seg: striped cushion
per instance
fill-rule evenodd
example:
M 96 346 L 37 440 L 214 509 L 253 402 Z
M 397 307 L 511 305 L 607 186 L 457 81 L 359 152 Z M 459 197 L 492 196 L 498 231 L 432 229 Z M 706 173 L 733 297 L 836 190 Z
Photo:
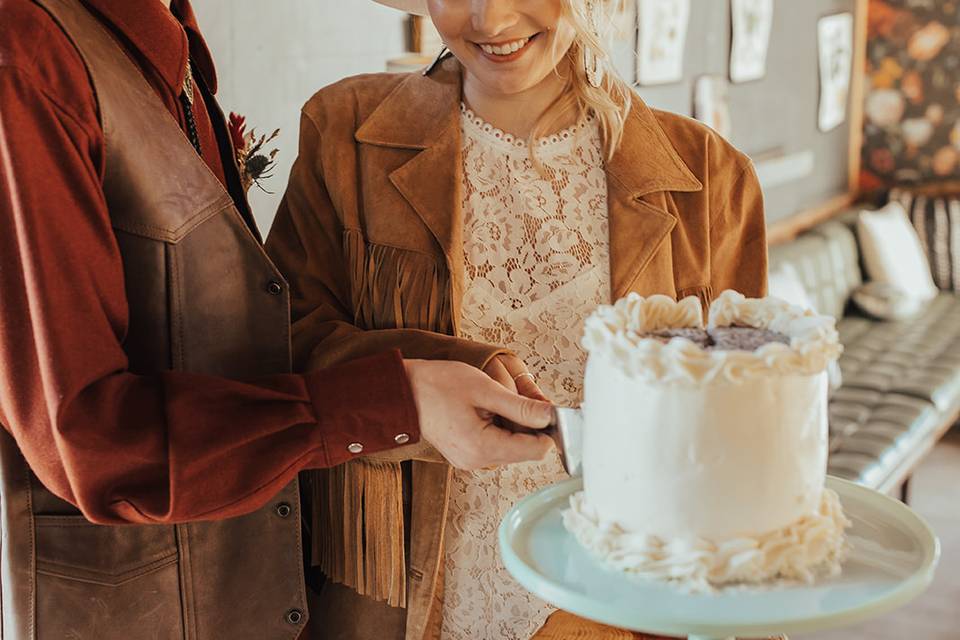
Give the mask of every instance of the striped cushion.
M 938 288 L 948 291 L 960 291 L 960 194 L 946 195 L 932 195 L 925 191 L 914 191 L 902 188 L 892 190 L 889 200 L 900 202 L 907 211 L 920 239 L 921 245 L 929 261 L 934 281 Z

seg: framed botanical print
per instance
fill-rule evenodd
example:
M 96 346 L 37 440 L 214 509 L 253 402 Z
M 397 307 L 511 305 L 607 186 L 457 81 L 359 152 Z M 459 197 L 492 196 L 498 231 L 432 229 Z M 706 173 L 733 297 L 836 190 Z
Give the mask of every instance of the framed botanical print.
M 694 117 L 713 129 L 726 139 L 732 135 L 732 120 L 729 102 L 729 83 L 725 75 L 703 75 L 698 77 L 695 86 L 694 111 Z
M 730 66 L 730 80 L 736 84 L 760 79 L 766 75 L 766 65 L 771 33 L 773 24 L 774 6 L 773 0 L 731 0 L 731 12 L 732 32 Z
M 854 21 L 852 13 L 842 13 L 821 18 L 818 23 L 818 41 L 821 92 L 820 93 L 818 126 L 821 131 L 826 132 L 835 128 L 845 121 L 851 80 L 854 42 Z
M 637 0 L 638 41 L 637 46 L 637 84 L 642 85 L 652 85 L 678 82 L 683 79 L 684 56 L 690 13 L 690 0 Z

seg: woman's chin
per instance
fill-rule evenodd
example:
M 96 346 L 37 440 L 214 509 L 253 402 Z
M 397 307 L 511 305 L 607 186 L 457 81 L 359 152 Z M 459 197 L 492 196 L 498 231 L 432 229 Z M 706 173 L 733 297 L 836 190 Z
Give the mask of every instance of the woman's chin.
M 532 76 L 528 73 L 516 72 L 507 69 L 502 70 L 472 69 L 468 66 L 467 71 L 482 87 L 485 93 L 496 95 L 507 96 L 523 93 L 539 84 L 539 79 Z

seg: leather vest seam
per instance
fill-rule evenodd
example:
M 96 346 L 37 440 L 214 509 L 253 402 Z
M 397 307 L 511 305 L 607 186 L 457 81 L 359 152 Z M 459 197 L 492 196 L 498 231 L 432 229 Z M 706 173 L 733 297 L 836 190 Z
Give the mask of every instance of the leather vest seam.
M 189 525 L 183 524 L 175 526 L 180 561 L 178 567 L 180 575 L 182 616 L 184 640 L 194 640 L 200 637 L 197 616 L 195 615 L 194 596 L 195 591 L 193 582 L 194 578 L 193 562 L 189 537 Z
M 178 553 L 168 553 L 165 557 L 141 566 L 136 569 L 117 575 L 115 580 L 97 579 L 98 572 L 86 571 L 79 567 L 75 567 L 67 564 L 44 561 L 37 561 L 37 574 L 61 578 L 76 582 L 115 587 L 131 582 L 151 573 L 170 566 L 177 563 Z
M 170 316 L 171 356 L 173 370 L 183 371 L 185 367 L 183 325 L 181 314 L 183 307 L 180 256 L 177 245 L 168 245 L 164 247 L 167 255 L 168 281 L 170 304 L 169 312 Z
M 224 195 L 191 217 L 178 227 L 172 228 L 140 222 L 130 222 L 122 219 L 112 218 L 112 225 L 114 229 L 128 233 L 174 244 L 178 243 L 193 230 L 214 216 L 227 211 L 234 206 L 228 196 Z
M 295 555 L 291 553 L 292 558 L 299 563 L 300 569 L 299 577 L 301 584 L 305 584 L 305 577 L 303 573 L 303 564 L 302 560 L 304 557 L 302 538 L 298 535 L 295 550 Z M 306 618 L 309 622 L 309 607 L 305 595 L 305 591 L 301 591 L 299 595 L 300 597 L 300 607 Z M 299 504 L 296 505 L 295 510 L 296 519 L 299 521 L 302 517 Z M 295 477 L 291 484 L 296 488 L 297 495 L 299 493 L 299 478 Z M 290 636 L 291 640 L 295 640 L 300 637 L 301 629 L 298 629 Z
M 24 469 L 26 476 L 26 498 L 27 512 L 29 519 L 31 568 L 30 573 L 30 609 L 29 632 L 31 638 L 35 637 L 37 625 L 37 582 L 35 578 L 36 574 L 37 556 L 37 536 L 35 524 L 35 516 L 33 512 L 33 492 L 30 472 Z

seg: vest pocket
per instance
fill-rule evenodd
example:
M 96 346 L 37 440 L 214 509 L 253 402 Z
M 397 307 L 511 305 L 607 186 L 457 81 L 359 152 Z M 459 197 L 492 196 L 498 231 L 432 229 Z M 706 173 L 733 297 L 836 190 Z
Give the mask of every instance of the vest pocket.
M 174 526 L 103 526 L 90 523 L 81 516 L 35 516 L 37 567 L 37 605 L 36 620 L 38 640 L 57 638 L 94 638 L 98 640 L 129 639 L 131 629 L 141 629 L 151 637 L 166 640 L 183 640 L 183 629 L 178 562 L 179 558 Z

